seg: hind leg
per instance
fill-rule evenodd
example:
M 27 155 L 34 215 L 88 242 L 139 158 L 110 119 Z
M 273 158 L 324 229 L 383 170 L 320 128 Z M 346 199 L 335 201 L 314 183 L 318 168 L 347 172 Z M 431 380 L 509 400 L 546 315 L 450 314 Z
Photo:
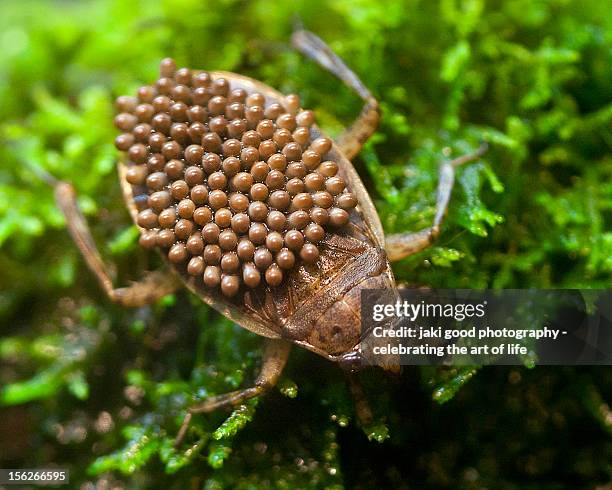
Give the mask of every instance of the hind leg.
M 291 347 L 291 343 L 278 339 L 266 339 L 266 344 L 264 350 L 263 362 L 260 373 L 255 381 L 254 386 L 244 389 L 208 398 L 203 402 L 188 408 L 187 413 L 175 440 L 175 446 L 179 446 L 185 435 L 194 413 L 209 413 L 218 409 L 239 405 L 249 399 L 262 394 L 274 387 L 277 383 L 282 373 L 287 361 Z
M 416 232 L 392 234 L 387 237 L 385 241 L 385 247 L 389 261 L 395 261 L 419 252 L 425 249 L 431 245 L 439 235 L 441 225 L 447 212 L 450 199 L 455 179 L 455 168 L 459 166 L 475 160 L 481 157 L 487 151 L 487 145 L 483 144 L 479 149 L 472 153 L 442 164 L 440 168 L 440 174 L 437 192 L 436 212 L 432 226 Z

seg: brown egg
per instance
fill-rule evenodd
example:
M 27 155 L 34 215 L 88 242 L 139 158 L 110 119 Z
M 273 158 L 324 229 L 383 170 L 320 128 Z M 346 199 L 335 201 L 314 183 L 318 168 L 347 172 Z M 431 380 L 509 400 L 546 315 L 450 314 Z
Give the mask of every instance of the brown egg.
M 267 230 L 265 226 L 261 223 L 252 223 L 249 229 L 248 238 L 249 236 L 250 241 L 256 245 L 260 245 L 264 243 L 267 235 Z
M 192 81 L 192 71 L 187 68 L 181 68 L 176 71 L 176 72 L 174 77 L 178 84 L 190 85 Z
M 320 137 L 313 141 L 311 145 L 311 148 L 322 156 L 329 152 L 332 146 L 332 142 L 329 138 L 325 137 Z
M 326 180 L 325 185 L 327 191 L 334 196 L 340 194 L 345 188 L 345 183 L 343 179 L 339 177 L 331 177 Z
M 224 78 L 218 78 L 212 81 L 211 92 L 215 95 L 220 95 L 225 96 L 228 94 L 230 85 L 228 80 Z
M 272 192 L 268 201 L 271 207 L 276 209 L 283 210 L 287 209 L 290 205 L 291 199 L 290 195 L 284 190 L 278 190 L 273 192 Z
M 204 171 L 200 167 L 194 166 L 190 166 L 185 170 L 184 177 L 185 182 L 191 187 L 198 185 L 203 183 L 204 179 Z
M 172 78 L 168 77 L 162 77 L 157 80 L 155 85 L 157 90 L 159 94 L 169 95 L 172 89 L 176 83 Z
M 223 207 L 226 207 L 228 203 L 228 199 L 227 195 L 224 191 L 216 189 L 209 193 L 208 202 L 211 207 L 215 210 L 219 209 Z
M 178 102 L 182 102 L 188 104 L 191 100 L 191 92 L 190 88 L 185 85 L 177 84 L 171 91 L 171 95 L 174 100 Z
M 255 249 L 255 245 L 249 240 L 244 238 L 238 242 L 237 247 L 237 254 L 239 258 L 243 261 L 248 261 L 252 260 L 254 253 Z
M 262 270 L 266 270 L 273 262 L 273 258 L 272 254 L 268 249 L 264 247 L 260 247 L 255 251 L 253 260 L 258 269 Z
M 285 235 L 285 243 L 288 248 L 294 251 L 299 251 L 304 244 L 304 236 L 300 231 L 296 230 L 289 230 Z
M 245 195 L 237 193 L 232 193 L 229 198 L 229 203 L 230 207 L 234 212 L 239 213 L 246 211 L 250 202 L 249 199 Z
M 268 208 L 266 204 L 259 201 L 255 201 L 250 204 L 248 208 L 248 214 L 251 220 L 260 222 L 265 220 L 268 214 Z
M 263 107 L 263 106 L 265 102 L 265 98 L 262 94 L 258 93 L 253 93 L 249 95 L 248 95 L 246 99 L 246 105 L 249 106 L 259 106 Z
M 304 191 L 305 187 L 304 183 L 301 179 L 297 178 L 291 178 L 287 183 L 285 187 L 288 193 L 292 196 L 294 196 Z
M 203 252 L 204 248 L 204 243 L 202 237 L 200 233 L 196 232 L 188 238 L 186 243 L 186 247 L 190 254 L 195 255 L 199 255 Z
M 313 205 L 313 201 L 312 197 L 310 193 L 299 193 L 293 198 L 292 203 L 292 208 L 300 210 L 309 210 Z
M 195 256 L 190 259 L 187 266 L 187 274 L 194 276 L 199 276 L 203 274 L 205 267 L 204 259 L 200 256 Z
M 302 179 L 306 176 L 307 172 L 305 165 L 301 162 L 293 162 L 288 165 L 286 170 L 286 174 L 289 179 L 296 178 Z
M 137 99 L 135 97 L 127 96 L 118 96 L 115 102 L 115 106 L 118 111 L 122 113 L 128 113 L 133 111 L 138 103 Z
M 207 207 L 199 207 L 194 211 L 193 216 L 194 221 L 199 225 L 203 226 L 212 221 L 212 214 L 211 210 Z
M 189 127 L 188 131 L 190 138 L 193 143 L 201 143 L 203 135 L 207 133 L 207 128 L 203 123 L 199 122 L 193 122 Z
M 227 179 L 226 175 L 222 172 L 215 172 L 210 174 L 208 178 L 208 185 L 211 190 L 222 189 L 226 187 L 227 183 Z
M 169 192 L 164 190 L 165 191 L 158 191 L 151 194 L 148 199 L 148 204 L 152 209 L 158 213 L 165 209 L 171 204 L 172 198 Z
M 258 161 L 260 156 L 259 152 L 256 148 L 252 147 L 246 147 L 241 150 L 240 157 L 240 162 L 242 162 L 242 166 L 246 169 L 250 169 L 254 163 Z
M 200 105 L 194 105 L 189 108 L 187 114 L 189 121 L 193 123 L 198 122 L 202 123 L 208 121 L 208 113 L 207 109 Z
M 235 272 L 239 269 L 240 265 L 240 260 L 234 252 L 224 253 L 221 259 L 221 269 L 225 272 L 230 273 Z
M 275 153 L 268 158 L 267 163 L 271 170 L 277 170 L 282 172 L 286 169 L 287 165 L 287 160 L 285 156 L 281 153 Z
M 157 244 L 157 232 L 154 230 L 148 230 L 142 232 L 139 238 L 139 245 L 146 249 L 150 249 L 154 248 Z
M 212 96 L 206 87 L 200 86 L 202 87 L 196 87 L 192 92 L 192 102 L 198 105 L 207 106 Z
M 166 136 L 159 132 L 154 132 L 149 136 L 148 141 L 151 151 L 155 152 L 160 153 L 163 146 L 163 144 L 167 142 Z
M 209 244 L 204 247 L 203 257 L 207 265 L 219 265 L 222 255 L 221 249 L 218 245 L 214 244 Z
M 297 126 L 296 119 L 293 115 L 289 114 L 282 114 L 276 119 L 276 123 L 279 128 L 285 129 L 289 131 L 294 131 Z
M 302 260 L 306 263 L 311 264 L 317 261 L 319 256 L 319 252 L 318 248 L 314 245 L 307 242 L 302 248 L 300 252 L 300 256 Z
M 175 243 L 170 249 L 168 253 L 168 258 L 171 262 L 176 263 L 184 262 L 188 257 L 188 253 L 184 244 L 180 243 Z
M 288 218 L 288 223 L 289 227 L 300 230 L 304 228 L 310 222 L 310 218 L 309 213 L 303 210 L 299 210 L 290 214 Z
M 221 168 L 221 159 L 218 154 L 214 153 L 206 153 L 203 157 L 201 162 L 204 170 L 207 174 L 211 174 L 217 171 Z
M 258 150 L 261 158 L 267 159 L 273 154 L 277 151 L 277 146 L 274 141 L 270 139 L 266 139 L 259 144 Z
M 164 167 L 164 171 L 169 178 L 173 180 L 180 179 L 184 174 L 184 166 L 183 162 L 179 160 L 174 159 L 167 162 Z
M 187 239 L 194 231 L 194 225 L 192 221 L 187 219 L 179 219 L 174 228 L 175 234 L 178 239 L 183 240 Z
M 240 155 L 241 147 L 241 142 L 236 139 L 227 139 L 222 145 L 222 149 L 224 157 L 232 156 L 236 156 Z
M 170 188 L 172 196 L 176 200 L 180 200 L 186 198 L 189 193 L 189 185 L 183 180 L 177 180 L 172 183 Z
M 227 129 L 228 121 L 222 116 L 217 116 L 210 119 L 208 124 L 210 131 L 214 132 L 221 136 L 225 135 Z
M 265 272 L 265 277 L 266 283 L 273 287 L 277 286 L 281 284 L 283 279 L 283 274 L 280 268 L 276 264 L 272 264 Z
M 242 103 L 246 100 L 247 94 L 245 90 L 241 88 L 236 88 L 232 90 L 231 91 L 228 96 L 228 102 L 238 102 Z
M 314 243 L 318 242 L 324 238 L 325 234 L 323 227 L 315 223 L 311 223 L 305 228 L 304 232 L 305 238 Z
M 234 250 L 237 244 L 237 237 L 235 232 L 229 229 L 226 229 L 220 233 L 218 240 L 220 246 L 223 250 L 227 251 Z
M 152 118 L 151 123 L 152 126 L 155 130 L 168 135 L 172 126 L 172 118 L 169 114 L 163 113 L 158 113 Z
M 209 113 L 213 115 L 219 115 L 224 113 L 226 105 L 226 100 L 224 96 L 216 95 L 209 100 L 207 106 Z
M 300 97 L 296 94 L 288 94 L 284 99 L 284 104 L 288 111 L 290 113 L 294 115 L 298 113 L 300 106 Z
M 324 187 L 325 180 L 323 176 L 317 173 L 311 173 L 306 175 L 304 179 L 304 183 L 307 191 L 311 192 L 316 191 L 322 190 Z
M 159 113 L 160 112 L 168 112 L 172 102 L 170 98 L 164 95 L 158 95 L 152 100 L 152 104 L 155 111 Z
M 230 120 L 240 118 L 244 115 L 244 107 L 242 103 L 236 102 L 229 103 L 229 100 L 225 110 L 225 116 Z
M 355 208 L 357 204 L 357 199 L 355 195 L 349 192 L 344 193 L 339 195 L 336 199 L 336 205 L 342 209 L 349 210 Z
M 332 226 L 338 227 L 343 226 L 348 223 L 349 219 L 349 214 L 343 209 L 337 208 L 335 207 L 330 209 L 329 214 L 329 221 Z
M 283 237 L 279 232 L 273 231 L 267 234 L 266 241 L 266 247 L 272 252 L 278 252 L 283 247 L 284 243 Z
M 265 107 L 264 113 L 265 117 L 272 120 L 276 120 L 284 111 L 284 109 L 280 104 L 276 103 L 271 103 L 266 109 Z
M 232 218 L 232 212 L 227 208 L 221 208 L 215 212 L 215 223 L 221 228 L 227 228 L 230 226 Z
M 167 141 L 162 147 L 162 153 L 165 158 L 169 160 L 172 159 L 177 159 L 181 158 L 183 153 L 182 148 L 178 142 L 174 141 Z
M 157 237 L 157 245 L 162 248 L 169 248 L 175 243 L 176 239 L 173 229 L 163 229 L 158 232 Z
M 313 111 L 307 110 L 299 112 L 295 118 L 297 125 L 303 127 L 308 127 L 315 123 L 315 119 Z
M 155 113 L 155 111 L 152 105 L 147 103 L 137 105 L 134 111 L 134 114 L 140 122 L 150 122 L 152 118 Z
M 133 135 L 129 133 L 125 133 L 120 135 L 115 138 L 115 145 L 117 149 L 122 151 L 126 151 L 133 145 L 135 140 Z
M 232 177 L 240 171 L 241 167 L 241 162 L 238 158 L 234 157 L 229 157 L 224 159 L 222 164 L 222 168 L 227 177 Z
M 262 119 L 257 125 L 256 129 L 263 141 L 272 138 L 275 128 L 274 122 L 268 119 Z M 132 128 L 126 129 L 128 130 Z M 122 129 L 124 128 L 119 128 Z
M 190 145 L 185 149 L 184 156 L 186 161 L 192 165 L 197 165 L 202 163 L 202 159 L 204 152 L 203 148 L 199 145 Z
M 322 175 L 326 177 L 331 177 L 335 176 L 338 170 L 338 166 L 336 162 L 332 161 L 325 161 L 320 164 L 318 168 L 318 172 Z
M 220 151 L 222 142 L 221 137 L 217 133 L 212 132 L 204 134 L 201 144 L 205 151 L 211 152 L 215 152 Z
M 251 174 L 245 172 L 241 172 L 237 174 L 232 178 L 232 188 L 236 190 L 241 192 L 245 192 L 245 193 L 249 191 L 253 183 L 253 178 Z
M 148 157 L 147 163 L 147 167 L 150 172 L 154 172 L 163 171 L 167 174 L 165 171 L 165 158 L 160 154 L 153 154 Z M 175 159 L 170 161 L 176 161 Z
M 192 78 L 192 85 L 195 87 L 209 87 L 211 84 L 211 78 L 209 73 L 205 72 L 200 72 L 198 73 L 193 75 Z
M 187 112 L 188 106 L 183 102 L 176 102 L 171 105 L 169 111 L 170 115 L 174 121 L 183 122 L 188 120 Z
M 236 233 L 244 234 L 248 232 L 251 223 L 249 217 L 244 213 L 236 213 L 231 219 L 231 224 L 232 230 Z
M 245 132 L 242 136 L 242 140 L 241 141 L 244 146 L 249 147 L 258 147 L 261 141 L 261 137 L 258 132 L 253 130 L 250 130 Z
M 312 195 L 314 204 L 319 207 L 328 208 L 332 206 L 334 200 L 332 195 L 326 191 L 320 191 L 316 192 Z
M 147 186 L 153 191 L 157 191 L 161 190 L 167 185 L 168 181 L 166 174 L 162 172 L 154 172 L 147 177 L 146 182 Z
M 169 58 L 164 58 L 160 63 L 160 73 L 161 77 L 173 77 L 176 70 L 176 63 L 173 59 Z
M 210 265 L 205 268 L 203 276 L 203 281 L 205 285 L 211 288 L 218 286 L 221 281 L 221 272 L 219 267 Z
M 302 160 L 306 168 L 310 171 L 316 170 L 320 163 L 320 155 L 312 150 L 308 149 L 302 155 Z
M 129 148 L 128 153 L 130 160 L 138 164 L 147 162 L 148 152 L 146 146 L 140 143 L 136 143 Z
M 171 126 L 170 133 L 170 137 L 182 145 L 188 145 L 191 140 L 189 134 L 189 126 L 184 123 L 175 123 Z M 162 149 L 163 152 L 163 146 Z
M 308 129 L 303 127 L 299 127 L 292 133 L 292 137 L 294 141 L 303 147 L 310 141 L 310 133 Z
M 206 243 L 212 244 L 216 244 L 218 240 L 220 234 L 220 230 L 218 226 L 214 223 L 207 223 L 202 229 L 201 233 L 203 238 Z
M 290 142 L 283 147 L 282 152 L 286 157 L 288 161 L 299 161 L 302 156 L 302 150 L 300 145 L 296 142 Z
M 295 256 L 293 252 L 287 248 L 283 248 L 285 249 L 280 250 L 276 256 L 276 264 L 283 269 L 288 270 L 293 268 L 295 264 Z
M 257 287 L 260 283 L 261 279 L 261 276 L 255 265 L 251 263 L 246 263 L 243 267 L 243 272 L 242 276 L 244 284 L 248 287 L 253 288 Z
M 269 191 L 266 185 L 261 183 L 254 183 L 249 192 L 252 200 L 257 201 L 264 201 L 267 199 Z
M 264 111 L 262 107 L 258 106 L 253 106 L 245 108 L 245 118 L 247 122 L 247 126 L 249 129 L 253 129 L 257 127 L 260 121 L 262 121 L 264 117 Z
M 195 186 L 191 189 L 190 196 L 192 201 L 197 205 L 202 205 L 206 203 L 208 198 L 208 190 L 206 186 L 201 184 Z
M 271 170 L 266 178 L 265 183 L 269 190 L 282 189 L 285 185 L 285 175 L 283 172 L 276 170 Z
M 250 172 L 252 176 L 254 181 L 259 182 L 263 182 L 266 178 L 270 170 L 266 162 L 261 161 L 254 164 L 253 165 Z
M 127 182 L 133 185 L 140 185 L 144 184 L 147 177 L 148 173 L 147 167 L 143 165 L 133 165 L 128 168 L 126 172 L 126 178 Z
M 150 209 L 145 209 L 139 213 L 137 217 L 137 221 L 138 225 L 144 228 L 150 229 L 156 227 L 158 223 L 158 216 Z
M 279 148 L 282 148 L 289 143 L 293 141 L 291 132 L 289 130 L 280 128 L 282 129 L 277 129 L 274 133 L 272 138 L 273 140 Z
M 283 231 L 285 227 L 287 219 L 284 213 L 277 211 L 270 211 L 267 217 L 266 222 L 268 226 L 271 230 L 279 231 Z
M 240 280 L 237 276 L 229 275 L 224 275 L 221 280 L 221 290 L 224 295 L 228 297 L 232 297 L 236 295 L 240 288 Z
M 158 217 L 159 225 L 164 228 L 173 228 L 177 218 L 175 208 L 171 207 L 164 210 L 160 213 Z

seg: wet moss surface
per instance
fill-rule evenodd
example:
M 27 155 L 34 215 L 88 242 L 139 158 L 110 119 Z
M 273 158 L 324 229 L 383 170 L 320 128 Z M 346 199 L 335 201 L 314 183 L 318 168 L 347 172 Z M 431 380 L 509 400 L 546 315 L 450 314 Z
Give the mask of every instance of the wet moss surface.
M 596 488 L 610 484 L 612 417 L 609 407 L 612 378 L 609 368 L 408 368 L 393 378 L 373 370 L 362 377 L 376 417 L 372 426 L 359 428 L 341 370 L 314 355 L 296 348 L 277 390 L 234 411 L 197 416 L 185 441 L 177 450 L 171 445 L 188 404 L 251 383 L 260 364 L 261 340 L 221 317 L 184 290 L 149 307 L 125 311 L 106 300 L 70 240 L 50 189 L 38 177 L 37 168 L 74 183 L 104 258 L 115 265 L 116 284 L 123 285 L 161 264 L 138 246 L 138 235 L 122 202 L 117 178 L 113 100 L 156 78 L 160 60 L 170 55 L 183 67 L 233 71 L 259 79 L 285 93 L 297 93 L 325 131 L 335 137 L 358 114 L 362 103 L 333 77 L 291 49 L 288 39 L 296 22 L 317 33 L 355 70 L 382 104 L 382 126 L 354 163 L 374 198 L 386 232 L 417 230 L 431 224 L 439 161 L 474 150 L 484 140 L 491 146 L 485 158 L 460 170 L 447 221 L 435 247 L 393 265 L 400 283 L 452 287 L 610 287 L 612 273 L 610 122 L 612 118 L 612 37 L 610 7 L 598 1 L 424 2 L 213 2 L 168 0 L 164 2 L 114 2 L 4 1 L 0 6 L 0 444 L 0 467 L 43 467 L 53 463 L 70 468 L 73 488 L 350 488 Z

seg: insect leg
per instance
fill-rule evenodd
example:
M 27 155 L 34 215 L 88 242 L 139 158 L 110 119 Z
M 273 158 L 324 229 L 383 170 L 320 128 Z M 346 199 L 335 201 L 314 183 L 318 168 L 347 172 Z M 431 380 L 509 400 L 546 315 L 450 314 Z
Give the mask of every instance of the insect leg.
M 362 426 L 366 427 L 372 423 L 373 415 L 370 405 L 366 396 L 362 385 L 358 378 L 356 373 L 347 373 L 347 377 L 349 388 L 355 404 L 355 409 L 357 417 Z
M 96 276 L 106 294 L 111 300 L 128 307 L 137 307 L 149 304 L 162 297 L 175 291 L 179 285 L 178 281 L 171 273 L 154 272 L 148 273 L 142 280 L 127 287 L 115 289 L 107 268 L 103 261 L 94 241 L 86 221 L 77 204 L 75 191 L 71 184 L 60 181 L 53 181 L 56 201 L 66 220 L 68 229 L 73 239 L 83 256 L 88 266 Z
M 436 212 L 432 226 L 416 232 L 392 234 L 386 237 L 385 246 L 389 261 L 395 261 L 419 252 L 430 246 L 439 235 L 442 222 L 447 212 L 450 199 L 455 178 L 455 168 L 466 163 L 473 161 L 481 157 L 486 151 L 488 146 L 484 143 L 475 152 L 441 164 L 437 193 Z
M 357 93 L 366 103 L 355 122 L 339 136 L 336 143 L 349 160 L 358 154 L 366 140 L 375 132 L 380 118 L 378 102 L 353 71 L 349 69 L 343 61 L 321 39 L 311 32 L 301 30 L 293 33 L 292 40 L 294 47 L 329 71 Z
M 208 398 L 202 403 L 188 408 L 187 413 L 175 440 L 175 446 L 179 446 L 185 435 L 193 414 L 202 413 L 208 413 L 218 409 L 238 405 L 249 399 L 264 393 L 276 385 L 287 361 L 292 344 L 284 340 L 274 339 L 266 339 L 264 351 L 263 362 L 260 373 L 255 381 L 254 386 L 244 389 Z

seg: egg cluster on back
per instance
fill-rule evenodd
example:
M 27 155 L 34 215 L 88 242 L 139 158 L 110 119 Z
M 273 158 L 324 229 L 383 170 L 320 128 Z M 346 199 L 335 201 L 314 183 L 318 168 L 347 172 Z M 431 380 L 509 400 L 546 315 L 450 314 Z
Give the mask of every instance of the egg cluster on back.
M 162 248 L 172 263 L 185 267 L 188 274 L 200 278 L 207 287 L 218 288 L 228 297 L 236 295 L 242 287 L 255 288 L 264 281 L 270 286 L 280 285 L 286 272 L 302 262 L 312 264 L 319 258 L 318 244 L 325 236 L 327 227 L 337 228 L 348 224 L 350 210 L 357 205 L 356 197 L 347 190 L 344 180 L 337 175 L 338 164 L 324 158 L 331 148 L 331 140 L 325 137 L 310 138 L 314 117 L 313 111 L 300 109 L 300 100 L 295 94 L 285 97 L 284 106 L 266 99 L 263 95 L 232 87 L 228 80 L 183 68 L 177 70 L 173 60 L 167 58 L 161 62 L 160 77 L 154 86 L 141 86 L 136 97 L 120 96 L 115 103 L 119 111 L 114 123 L 123 133 L 115 139 L 116 148 L 127 153 L 128 165 L 126 179 L 134 188 L 138 210 L 137 224 L 144 229 L 139 243 L 146 248 Z

